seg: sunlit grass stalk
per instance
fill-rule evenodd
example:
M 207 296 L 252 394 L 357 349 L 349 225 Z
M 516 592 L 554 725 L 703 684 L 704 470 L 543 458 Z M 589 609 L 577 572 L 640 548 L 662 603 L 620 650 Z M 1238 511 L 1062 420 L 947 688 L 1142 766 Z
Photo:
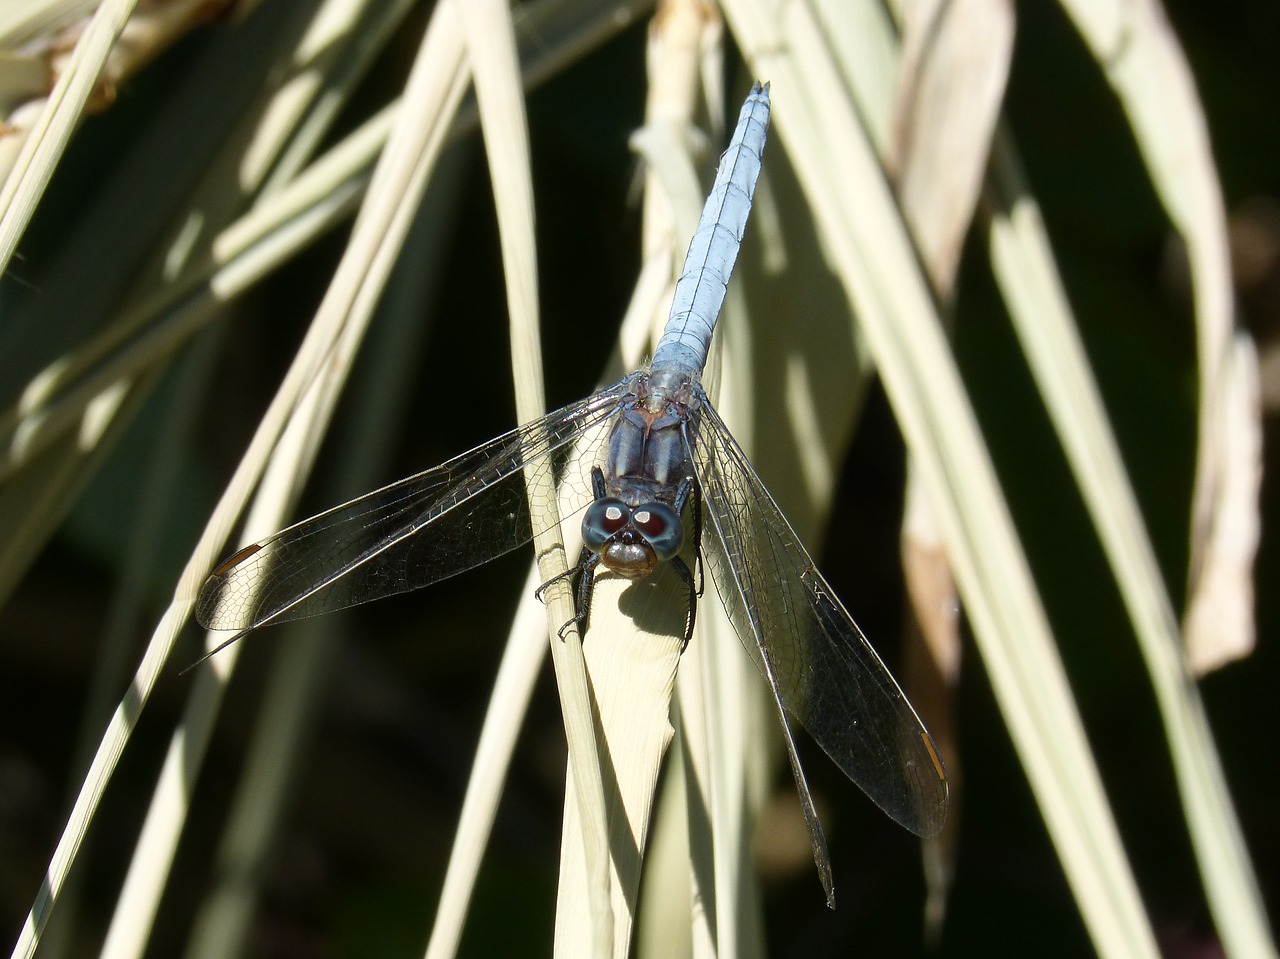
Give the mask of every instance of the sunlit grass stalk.
M 1041 607 L 935 313 L 893 201 L 883 187 L 880 164 L 849 112 L 832 109 L 847 96 L 817 23 L 799 11 L 781 25 L 761 6 L 746 0 L 725 7 L 755 71 L 773 77 L 792 97 L 779 104 L 776 121 L 858 315 L 908 444 L 936 509 L 977 642 L 1009 727 L 1097 947 L 1106 955 L 1157 955 L 1156 946 L 1122 850 Z
M 460 41 L 438 31 L 429 35 L 421 65 L 410 84 L 407 102 L 415 107 L 413 128 L 395 134 L 374 178 L 375 185 L 347 253 L 305 345 L 264 423 L 180 581 L 175 601 L 162 619 L 125 702 L 119 706 L 91 768 L 51 867 L 49 892 L 55 897 L 117 759 L 187 616 L 197 588 L 226 539 L 235 514 L 263 466 L 297 398 L 302 396 L 322 356 L 335 347 L 349 361 L 358 333 L 377 299 L 370 287 L 379 289 L 390 266 L 414 204 L 403 201 L 419 193 L 464 89 L 456 65 L 461 54 Z M 30 918 L 14 954 L 27 957 L 33 951 L 47 912 L 39 906 Z M 278 499 L 268 512 L 260 512 L 258 534 L 280 526 L 284 513 L 284 497 L 295 491 L 277 487 Z M 212 722 L 216 697 L 210 696 L 191 718 L 195 727 Z M 214 660 L 199 676 L 223 675 L 228 658 Z M 331 361 L 324 367 L 341 378 L 345 365 Z M 202 677 L 197 686 L 209 683 Z
M 36 207 L 98 81 L 112 47 L 138 0 L 104 0 L 77 44 L 71 59 L 40 112 L 0 190 L 0 274 L 5 271 Z

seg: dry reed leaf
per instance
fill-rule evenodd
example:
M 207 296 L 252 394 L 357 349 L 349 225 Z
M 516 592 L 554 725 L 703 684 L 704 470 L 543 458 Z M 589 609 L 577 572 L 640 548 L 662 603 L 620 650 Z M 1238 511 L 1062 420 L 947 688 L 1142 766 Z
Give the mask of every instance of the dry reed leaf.
M 1250 337 L 1244 331 L 1236 334 L 1233 362 L 1226 381 L 1226 398 L 1220 408 L 1223 453 L 1221 494 L 1211 540 L 1206 544 L 1203 583 L 1192 598 L 1182 627 L 1189 669 L 1198 677 L 1252 653 L 1256 639 L 1254 611 L 1254 563 L 1261 534 L 1259 511 L 1263 443 L 1258 358 Z
M 1082 0 L 1063 4 L 1106 72 L 1132 127 L 1153 184 L 1185 246 L 1194 299 L 1200 381 L 1199 436 L 1191 524 L 1191 557 L 1188 576 L 1188 608 L 1200 602 L 1196 594 L 1208 579 L 1220 584 L 1233 573 L 1208 570 L 1205 563 L 1222 555 L 1210 549 L 1226 500 L 1224 472 L 1231 457 L 1221 407 L 1228 402 L 1234 315 L 1226 219 L 1207 130 L 1190 69 L 1161 7 L 1153 0 L 1112 7 Z
M 923 843 L 926 894 L 924 928 L 926 941 L 937 941 L 941 934 L 958 854 L 959 829 L 958 812 L 963 794 L 963 774 L 954 711 L 954 698 L 960 679 L 962 644 L 960 633 L 960 598 L 942 534 L 925 491 L 909 467 L 901 540 L 902 564 L 910 612 L 904 684 L 931 734 L 946 769 L 951 807 L 944 833 Z
M 542 581 L 556 584 L 548 591 L 547 620 L 570 757 L 562 848 L 561 890 L 557 907 L 556 946 L 557 955 L 604 955 L 616 940 L 617 930 L 630 925 L 615 918 L 611 896 L 608 792 L 602 782 L 606 759 L 595 726 L 595 710 L 578 630 L 562 641 L 557 630 L 574 616 L 564 548 L 560 535 L 552 478 L 545 470 L 525 472 L 534 529 L 548 531 L 535 535 L 535 550 Z M 525 423 L 545 411 L 538 313 L 532 191 L 526 118 L 524 114 L 521 78 L 510 11 L 500 0 L 463 4 L 455 10 L 464 23 L 497 208 L 508 300 L 518 419 Z M 581 852 L 583 866 L 579 874 L 564 865 L 565 856 Z M 582 922 L 569 922 L 572 907 L 586 907 Z
M 35 207 L 43 193 L 99 79 L 113 44 L 131 13 L 136 0 L 104 0 L 76 45 L 66 70 L 53 86 L 49 95 L 32 117 L 28 134 L 16 151 L 12 168 L 6 171 L 0 190 L 0 273 L 4 272 Z
M 967 0 L 945 3 L 931 1 L 898 4 L 903 28 L 898 94 L 894 102 L 893 139 L 885 161 L 896 182 L 902 210 L 938 301 L 947 304 L 953 296 L 956 269 L 982 189 L 995 126 L 1008 77 L 1014 37 L 1014 12 L 1007 0 Z M 909 467 L 902 539 L 902 561 L 915 629 L 909 633 L 907 682 L 947 766 L 953 802 L 960 803 L 961 781 L 950 700 L 960 675 L 959 599 L 933 509 L 921 486 L 919 472 Z M 941 838 L 926 844 L 926 937 L 938 937 L 955 866 L 957 828 L 953 823 Z
M 535 566 L 521 592 L 522 600 L 514 621 L 486 716 L 426 952 L 427 959 L 445 959 L 456 954 L 477 876 L 523 716 L 547 646 L 547 613 L 535 597 L 536 587 L 546 580 Z M 585 51 L 625 25 L 635 3 L 624 9 L 608 9 L 597 3 L 588 11 L 560 11 L 548 5 L 523 10 L 518 25 L 527 56 L 526 82 L 531 83 L 572 51 Z M 642 347 L 633 319 L 620 351 L 624 361 L 601 378 L 603 383 L 614 382 L 623 370 L 637 367 Z M 568 555 L 576 555 L 581 544 L 578 530 L 566 528 L 564 537 Z M 536 46 L 529 48 L 530 37 L 536 39 Z
M 1243 613 L 1240 559 L 1209 547 L 1217 540 L 1216 527 L 1242 505 L 1229 505 L 1227 470 L 1232 458 L 1223 407 L 1230 401 L 1234 309 L 1225 213 L 1205 120 L 1189 66 L 1161 6 L 1154 0 L 1117 5 L 1088 0 L 1069 0 L 1063 4 L 1106 74 L 1125 113 L 1155 190 L 1185 248 L 1193 293 L 1199 378 L 1198 443 L 1191 512 L 1188 609 L 1199 604 L 1198 594 L 1207 584 L 1234 581 L 1232 611 Z M 1174 750 L 1175 766 L 1183 782 L 1184 801 L 1205 891 L 1220 935 L 1229 954 L 1254 955 L 1275 952 L 1262 900 L 1202 707 L 1183 679 L 1152 669 L 1158 697 L 1170 700 L 1163 716 Z M 1168 653 L 1153 646 L 1143 649 L 1150 663 L 1162 662 Z M 1221 573 L 1207 567 L 1209 559 L 1229 564 Z M 1185 653 L 1177 666 L 1185 672 Z
M 945 303 L 950 299 L 960 255 L 981 191 L 994 130 L 1008 77 L 1014 38 L 1014 13 L 1010 0 L 923 0 L 905 4 L 898 95 L 895 99 L 892 148 L 887 161 L 916 244 L 925 263 L 938 298 Z
M 1157 956 L 1158 950 L 1124 853 L 1041 605 L 1032 582 L 915 257 L 865 133 L 855 125 L 846 94 L 818 22 L 799 4 L 782 9 L 743 0 L 724 9 L 754 71 L 775 81 L 777 100 L 776 122 L 857 312 L 910 448 L 918 456 L 988 673 L 1096 947 L 1108 955 Z
M 174 600 L 160 621 L 126 697 L 117 708 L 87 774 L 49 868 L 48 877 L 27 920 L 13 956 L 29 957 L 34 951 L 44 925 L 115 765 L 188 617 L 198 589 L 286 424 L 319 368 L 333 374 L 326 390 L 308 394 L 331 409 L 334 395 L 389 270 L 420 191 L 465 89 L 457 80 L 462 52 L 460 36 L 434 21 L 412 75 L 407 101 L 417 107 L 408 126 L 395 130 L 380 163 L 350 245 L 313 326 L 260 429 L 179 580 Z M 201 728 L 211 724 L 218 697 L 211 694 L 194 699 L 191 734 L 198 742 Z M 264 506 L 258 520 L 269 530 L 281 526 L 282 498 L 273 506 Z M 201 676 L 225 676 L 227 660 L 215 658 Z M 184 768 L 184 754 L 180 749 L 172 762 Z M 287 475 L 279 485 L 295 485 Z M 209 680 L 199 679 L 197 686 L 211 685 Z M 308 436 L 312 431 L 304 425 L 300 432 Z
M 9 174 L 21 148 L 35 128 L 44 105 L 58 81 L 72 65 L 72 53 L 90 26 L 93 2 L 40 9 L 37 4 L 14 3 L 0 13 L 0 141 L 0 182 Z M 113 104 L 119 84 L 140 70 L 187 33 L 225 14 L 236 0 L 173 0 L 167 3 L 142 3 L 129 14 L 108 52 L 84 105 L 85 112 L 99 112 Z

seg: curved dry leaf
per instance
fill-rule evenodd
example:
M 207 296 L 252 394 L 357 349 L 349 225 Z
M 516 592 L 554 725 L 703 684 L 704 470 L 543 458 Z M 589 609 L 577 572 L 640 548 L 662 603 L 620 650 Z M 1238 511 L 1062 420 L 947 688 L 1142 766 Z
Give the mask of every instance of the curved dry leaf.
M 879 160 L 872 156 L 865 132 L 856 126 L 847 96 L 819 25 L 800 4 L 789 4 L 781 17 L 772 5 L 744 0 L 725 7 L 727 16 L 755 72 L 776 81 L 776 123 L 861 322 L 909 445 L 920 460 L 992 684 L 1097 949 L 1110 955 L 1158 955 L 1158 949 L 1121 844 L 1048 624 L 939 324 L 933 304 L 893 200 L 886 195 Z
M 91 20 L 90 12 L 53 10 L 47 18 L 33 18 L 14 3 L 11 22 L 0 22 L 0 182 L 7 176 L 17 152 L 32 131 L 40 107 L 70 65 L 73 53 Z M 237 0 L 171 0 L 161 3 L 138 3 L 112 45 L 84 106 L 85 113 L 99 112 L 114 103 L 119 82 L 135 74 L 190 31 L 220 17 Z
M 1185 245 L 1194 299 L 1200 381 L 1199 433 L 1190 536 L 1191 550 L 1188 578 L 1188 608 L 1195 606 L 1207 575 L 1206 561 L 1226 504 L 1225 471 L 1231 457 L 1221 408 L 1228 399 L 1234 315 L 1226 219 L 1207 128 L 1191 71 L 1170 24 L 1157 0 L 1139 0 L 1119 5 L 1087 0 L 1067 0 L 1064 6 L 1105 71 L 1126 114 L 1160 200 Z
M 1243 330 L 1236 334 L 1231 366 L 1225 382 L 1225 400 L 1219 408 L 1223 455 L 1220 494 L 1210 540 L 1206 541 L 1200 586 L 1192 597 L 1183 625 L 1187 662 L 1198 677 L 1251 653 L 1255 645 L 1254 590 L 1254 563 L 1261 534 L 1260 497 L 1263 443 L 1258 358 L 1251 339 Z
M 979 199 L 996 122 L 1008 77 L 1014 38 L 1014 12 L 1010 0 L 923 0 L 905 5 L 897 98 L 894 105 L 893 140 L 887 164 L 897 184 L 901 204 L 937 295 L 944 303 L 950 298 L 964 240 Z
M 933 739 L 946 769 L 951 806 L 945 831 L 922 844 L 926 896 L 924 912 L 925 941 L 936 942 L 941 935 L 958 855 L 958 812 L 962 805 L 964 781 L 953 706 L 959 684 L 962 646 L 960 631 L 960 597 L 935 513 L 919 477 L 909 462 L 901 542 L 902 564 L 909 607 L 904 684 Z

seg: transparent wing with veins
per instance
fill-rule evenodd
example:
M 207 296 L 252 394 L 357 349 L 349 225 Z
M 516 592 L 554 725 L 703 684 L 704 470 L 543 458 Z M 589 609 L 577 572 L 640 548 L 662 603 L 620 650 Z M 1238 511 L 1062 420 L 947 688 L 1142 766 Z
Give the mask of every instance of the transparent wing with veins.
M 566 516 L 585 507 L 592 499 L 589 471 L 616 407 L 633 379 L 628 379 L 496 438 L 441 465 L 375 491 L 299 523 L 243 549 L 221 564 L 201 587 L 195 617 L 205 628 L 243 631 L 348 607 L 426 586 L 483 564 L 530 541 L 534 533 L 524 479 L 526 470 L 551 470 L 561 487 Z
M 709 401 L 703 398 L 700 419 L 693 436 L 695 467 L 707 516 L 703 548 L 717 590 L 741 641 L 772 688 L 777 702 L 796 718 L 838 766 L 889 816 L 919 836 L 937 835 L 945 820 L 948 789 L 942 767 L 929 734 L 886 667 L 816 568 L 813 561 Z M 779 711 L 802 800 L 808 797 L 785 716 Z

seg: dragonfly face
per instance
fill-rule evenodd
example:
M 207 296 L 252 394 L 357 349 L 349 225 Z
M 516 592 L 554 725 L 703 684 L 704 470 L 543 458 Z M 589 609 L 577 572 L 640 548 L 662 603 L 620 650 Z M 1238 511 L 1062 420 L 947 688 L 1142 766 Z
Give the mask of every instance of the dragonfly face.
M 679 514 L 669 505 L 655 501 L 632 507 L 617 497 L 606 496 L 592 503 L 584 516 L 582 527 L 584 543 L 588 549 L 599 555 L 601 564 L 611 571 L 628 578 L 638 579 L 653 573 L 659 562 L 669 560 L 676 556 L 683 542 L 683 529 Z

